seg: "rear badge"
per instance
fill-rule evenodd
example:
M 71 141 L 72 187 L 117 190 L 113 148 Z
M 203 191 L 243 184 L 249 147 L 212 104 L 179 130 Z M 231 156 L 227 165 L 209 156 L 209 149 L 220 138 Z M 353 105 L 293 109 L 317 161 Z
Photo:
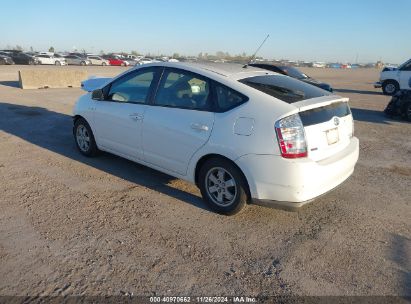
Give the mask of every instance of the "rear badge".
M 338 117 L 334 117 L 334 125 L 337 126 L 340 124 L 340 121 Z

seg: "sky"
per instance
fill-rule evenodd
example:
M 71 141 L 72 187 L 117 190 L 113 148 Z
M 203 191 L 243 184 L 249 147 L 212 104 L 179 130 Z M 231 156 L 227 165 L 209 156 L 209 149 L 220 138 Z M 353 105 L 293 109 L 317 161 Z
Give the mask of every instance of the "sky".
M 411 57 L 411 0 L 405 0 L 295 0 L 176 0 L 172 1 L 162 0 L 139 1 L 125 0 L 118 1 L 104 0 L 71 1 L 22 0 L 18 1 L 1 1 L 0 20 L 0 48 L 19 45 L 28 51 L 31 47 L 39 51 L 47 51 L 51 45 L 58 51 L 84 50 L 95 53 L 103 52 L 136 51 L 140 53 L 197 55 L 201 52 L 211 54 L 221 51 L 232 54 L 253 53 L 269 33 L 270 37 L 257 55 L 270 59 L 280 59 L 337 62 L 374 62 L 378 60 L 393 63 L 401 63 Z

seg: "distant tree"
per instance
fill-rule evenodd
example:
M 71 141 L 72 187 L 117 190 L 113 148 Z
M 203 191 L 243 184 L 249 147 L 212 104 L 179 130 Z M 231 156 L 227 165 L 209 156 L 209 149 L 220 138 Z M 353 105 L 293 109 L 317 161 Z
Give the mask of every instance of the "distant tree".
M 201 59 L 203 58 L 203 54 L 201 51 L 198 55 L 198 58 Z
M 33 52 L 34 50 L 32 46 L 30 48 L 30 52 Z
M 98 54 L 103 55 L 105 54 L 104 50 L 100 50 L 100 53 Z
M 180 56 L 180 54 L 178 53 L 173 53 L 172 57 L 175 58 L 179 58 Z
M 140 54 L 138 51 L 134 50 L 133 51 L 132 49 L 131 54 L 135 56 L 139 56 Z
M 224 52 L 220 51 L 217 51 L 215 55 L 216 57 L 220 58 L 220 59 L 224 57 Z
M 23 49 L 20 45 L 16 45 L 13 49 L 15 50 L 22 51 Z
M 55 51 L 54 47 L 52 45 L 49 49 L 49 52 L 54 53 Z

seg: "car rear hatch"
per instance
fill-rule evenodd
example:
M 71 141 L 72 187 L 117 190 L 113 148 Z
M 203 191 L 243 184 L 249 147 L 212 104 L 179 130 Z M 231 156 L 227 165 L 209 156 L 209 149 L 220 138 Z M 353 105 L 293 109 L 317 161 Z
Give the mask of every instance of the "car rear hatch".
M 264 76 L 255 76 L 239 80 L 240 82 L 286 103 L 291 104 L 298 109 L 300 119 L 296 120 L 292 113 L 287 120 L 287 115 L 278 120 L 276 124 L 277 135 L 282 153 L 283 157 L 289 158 L 306 157 L 306 156 L 315 161 L 319 161 L 339 152 L 349 145 L 353 132 L 353 121 L 347 98 L 341 97 L 301 81 L 282 75 L 268 75 Z M 302 122 L 303 136 L 299 130 Z
M 349 145 L 353 132 L 353 119 L 348 102 L 348 98 L 344 98 L 336 95 L 330 95 L 301 101 L 292 104 L 299 109 L 299 115 L 303 124 L 304 128 L 307 146 L 308 157 L 315 161 L 319 161 L 339 152 Z

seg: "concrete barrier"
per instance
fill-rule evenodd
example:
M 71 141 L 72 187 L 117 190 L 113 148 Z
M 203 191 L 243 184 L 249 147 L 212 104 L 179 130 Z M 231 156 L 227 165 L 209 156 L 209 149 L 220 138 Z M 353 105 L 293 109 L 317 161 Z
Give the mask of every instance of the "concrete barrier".
M 45 70 L 23 70 L 19 71 L 19 80 L 20 88 L 25 89 L 54 88 L 80 87 L 82 81 L 88 78 L 86 71 L 78 70 L 49 69 Z

